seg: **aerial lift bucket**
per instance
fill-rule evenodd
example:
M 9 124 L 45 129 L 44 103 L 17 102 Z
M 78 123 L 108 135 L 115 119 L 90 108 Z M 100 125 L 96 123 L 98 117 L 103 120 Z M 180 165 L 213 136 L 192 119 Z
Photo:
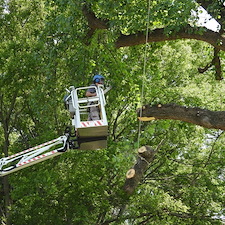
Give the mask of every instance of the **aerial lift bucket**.
M 107 147 L 108 125 L 105 109 L 106 102 L 105 99 L 104 92 L 102 88 L 104 86 L 100 85 L 99 86 L 83 87 L 77 88 L 71 87 L 71 93 L 67 99 L 69 107 L 70 112 L 72 117 L 72 123 L 75 127 L 76 133 L 78 140 L 79 145 L 79 149 L 84 150 L 91 150 L 105 148 Z M 99 111 L 99 115 L 100 119 L 98 120 L 91 120 L 93 121 L 88 120 L 88 112 L 91 107 L 97 107 Z M 89 88 L 95 88 L 96 96 L 92 97 L 83 97 L 85 93 Z

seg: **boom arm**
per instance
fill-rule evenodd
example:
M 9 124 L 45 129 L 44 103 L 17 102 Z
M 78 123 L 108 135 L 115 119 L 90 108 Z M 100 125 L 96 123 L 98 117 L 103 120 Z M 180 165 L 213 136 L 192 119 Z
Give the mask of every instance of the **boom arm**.
M 29 166 L 40 162 L 56 156 L 63 153 L 69 149 L 69 135 L 65 135 L 51 141 L 42 144 L 37 146 L 15 154 L 14 155 L 3 158 L 0 159 L 0 176 L 4 176 Z M 48 152 L 47 151 L 51 148 L 57 145 L 62 145 L 57 148 Z

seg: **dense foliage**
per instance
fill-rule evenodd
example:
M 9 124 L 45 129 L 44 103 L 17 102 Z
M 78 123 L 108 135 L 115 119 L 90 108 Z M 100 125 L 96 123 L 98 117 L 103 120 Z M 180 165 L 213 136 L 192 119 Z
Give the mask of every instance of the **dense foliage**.
M 55 138 L 63 134 L 65 127 L 71 124 L 69 114 L 64 108 L 63 101 L 65 89 L 71 86 L 87 86 L 91 81 L 93 74 L 100 73 L 105 76 L 107 83 L 113 86 L 107 96 L 107 112 L 109 127 L 108 148 L 96 151 L 86 151 L 72 150 L 60 156 L 25 169 L 0 179 L 0 214 L 1 224 L 29 225 L 86 224 L 222 224 L 224 212 L 225 170 L 224 131 L 208 129 L 178 121 L 164 120 L 138 123 L 136 109 L 142 104 L 174 103 L 191 107 L 196 106 L 217 111 L 224 110 L 224 81 L 215 80 L 218 65 L 213 64 L 215 56 L 215 46 L 196 40 L 179 40 L 156 42 L 115 49 L 115 42 L 119 36 L 145 32 L 149 24 L 149 33 L 156 28 L 165 28 L 164 33 L 166 37 L 180 31 L 189 23 L 195 26 L 197 19 L 197 2 L 186 0 L 150 1 L 150 10 L 149 23 L 146 23 L 148 11 L 147 1 L 139 0 L 108 1 L 98 0 L 79 1 L 69 0 L 1 0 L 0 5 L 1 14 L 0 26 L 0 157 L 4 157 Z M 142 145 L 149 145 L 156 149 L 162 143 L 153 162 L 149 167 L 134 194 L 130 196 L 123 191 L 126 171 L 135 163 L 137 148 Z M 98 18 L 107 23 L 107 28 L 91 30 L 83 9 L 84 6 Z M 222 21 L 224 4 L 217 0 L 211 2 L 209 9 L 218 21 Z M 221 74 L 224 66 L 224 52 L 220 51 L 216 56 L 220 57 Z M 206 64 L 210 65 L 202 74 L 198 68 L 204 68 Z M 202 28 L 195 32 L 199 33 L 206 31 Z

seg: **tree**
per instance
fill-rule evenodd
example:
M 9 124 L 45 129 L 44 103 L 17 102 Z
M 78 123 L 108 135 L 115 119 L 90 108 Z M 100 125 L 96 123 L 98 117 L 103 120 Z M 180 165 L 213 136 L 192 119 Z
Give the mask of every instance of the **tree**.
M 223 120 L 215 121 L 215 115 L 223 115 L 223 95 L 224 85 L 222 79 L 224 60 L 224 4 L 220 1 L 150 1 L 149 33 L 146 45 L 146 35 L 148 6 L 146 1 L 69 1 L 39 1 L 12 1 L 2 2 L 0 62 L 1 66 L 0 130 L 1 146 L 6 146 L 0 155 L 5 156 L 52 139 L 62 134 L 66 126 L 70 123 L 68 114 L 63 108 L 62 100 L 65 87 L 88 85 L 94 72 L 101 72 L 113 87 L 107 97 L 107 111 L 109 126 L 108 148 L 98 151 L 71 151 L 61 156 L 15 173 L 1 180 L 1 212 L 2 224 L 169 224 L 222 224 L 224 205 L 223 197 L 224 189 L 224 153 L 223 149 L 224 135 L 222 127 L 213 123 L 222 124 Z M 192 13 L 200 4 L 221 24 L 220 32 L 214 32 L 197 26 L 197 14 Z M 130 184 L 125 176 L 128 169 L 142 168 L 136 181 Z M 143 109 L 141 117 L 153 117 L 156 119 L 138 124 L 136 111 L 137 107 Z M 129 194 L 124 187 L 134 188 Z M 147 149 L 154 153 L 149 156 L 145 151 Z M 138 148 L 140 157 L 136 158 Z M 144 62 L 146 69 L 143 73 Z

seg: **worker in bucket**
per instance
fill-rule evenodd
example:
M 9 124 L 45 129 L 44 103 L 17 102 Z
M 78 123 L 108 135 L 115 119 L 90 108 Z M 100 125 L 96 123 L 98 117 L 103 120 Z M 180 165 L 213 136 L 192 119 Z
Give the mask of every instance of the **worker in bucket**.
M 86 97 L 92 97 L 96 96 L 96 89 L 94 87 L 92 88 L 91 86 L 95 86 L 97 87 L 98 85 L 102 85 L 104 84 L 104 80 L 105 80 L 103 76 L 98 74 L 99 75 L 94 75 L 93 79 L 93 83 L 89 86 L 91 87 L 87 90 L 86 95 Z M 100 113 L 99 108 L 98 106 L 94 106 L 92 107 L 90 106 L 94 104 L 94 102 L 90 102 L 89 105 L 90 105 L 89 110 L 88 121 L 99 120 L 100 120 Z

